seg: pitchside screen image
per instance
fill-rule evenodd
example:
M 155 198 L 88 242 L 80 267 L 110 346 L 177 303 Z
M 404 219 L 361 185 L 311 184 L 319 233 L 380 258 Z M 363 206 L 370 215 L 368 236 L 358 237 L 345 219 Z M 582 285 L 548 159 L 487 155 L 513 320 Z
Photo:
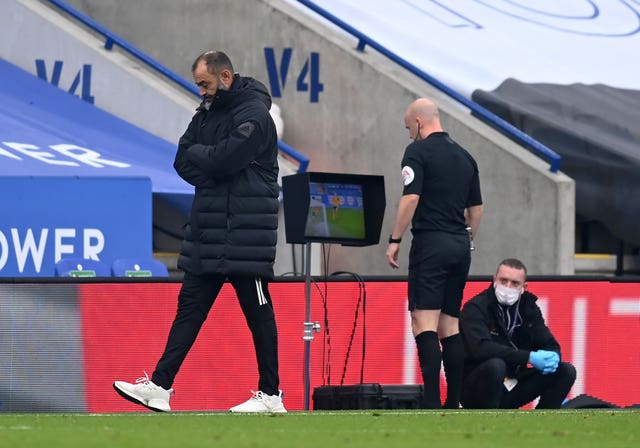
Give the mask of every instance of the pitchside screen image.
M 306 237 L 348 238 L 361 239 L 365 237 L 365 225 L 362 185 L 329 183 L 309 182 L 310 196 L 309 209 L 304 233 Z
M 307 172 L 282 177 L 282 192 L 287 244 L 304 244 L 309 242 L 334 243 L 349 246 L 364 246 L 378 244 L 385 207 L 384 176 L 318 172 Z

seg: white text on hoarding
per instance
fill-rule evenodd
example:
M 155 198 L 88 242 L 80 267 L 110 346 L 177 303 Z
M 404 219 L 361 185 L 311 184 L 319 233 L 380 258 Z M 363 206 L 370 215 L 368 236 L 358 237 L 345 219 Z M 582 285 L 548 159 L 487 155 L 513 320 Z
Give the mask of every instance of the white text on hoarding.
M 29 257 L 32 261 L 35 271 L 40 273 L 47 246 L 47 240 L 49 233 L 49 228 L 41 228 L 37 244 L 33 229 L 28 228 L 25 234 L 21 236 L 18 228 L 11 228 L 8 236 L 0 229 L 0 271 L 4 268 L 8 261 L 11 250 L 15 253 L 19 273 L 23 273 Z M 78 230 L 73 228 L 57 228 L 53 230 L 54 262 L 59 261 L 65 253 L 73 256 L 99 261 L 99 254 L 103 251 L 105 244 L 105 238 L 102 230 L 91 228 L 79 229 L 81 233 L 81 254 L 76 248 L 77 242 L 73 241 L 76 237 Z
M 126 163 L 119 162 L 102 158 L 102 155 L 97 151 L 71 144 L 58 144 L 49 146 L 55 153 L 40 149 L 38 146 L 26 143 L 10 142 L 1 142 L 6 146 L 14 150 L 14 153 L 0 147 L 0 156 L 11 158 L 17 160 L 24 160 L 20 155 L 29 157 L 48 164 L 54 165 L 77 166 L 86 165 L 97 168 L 103 168 L 106 166 L 110 166 L 118 168 L 127 168 L 132 166 Z M 64 155 L 64 159 L 59 157 Z

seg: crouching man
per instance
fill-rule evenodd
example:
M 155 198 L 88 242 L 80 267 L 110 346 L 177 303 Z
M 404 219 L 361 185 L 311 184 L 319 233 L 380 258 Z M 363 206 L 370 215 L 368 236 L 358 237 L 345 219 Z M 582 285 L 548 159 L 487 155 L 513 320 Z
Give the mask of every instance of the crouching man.
M 506 259 L 500 263 L 490 287 L 467 302 L 460 313 L 460 332 L 465 348 L 465 365 L 461 401 L 462 407 L 470 409 L 514 409 L 519 408 L 539 397 L 537 409 L 559 408 L 569 392 L 576 378 L 576 370 L 570 363 L 562 361 L 560 345 L 546 325 L 534 294 L 527 291 L 526 268 L 520 260 Z

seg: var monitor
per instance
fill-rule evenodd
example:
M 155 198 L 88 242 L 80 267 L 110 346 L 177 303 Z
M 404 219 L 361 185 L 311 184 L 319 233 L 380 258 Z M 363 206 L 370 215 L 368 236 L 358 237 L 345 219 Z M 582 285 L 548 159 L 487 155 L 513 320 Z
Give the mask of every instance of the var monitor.
M 385 207 L 384 181 L 382 176 L 333 173 L 309 172 L 282 177 L 284 211 L 287 242 L 297 244 L 311 242 L 336 243 L 344 245 L 361 246 L 378 244 Z

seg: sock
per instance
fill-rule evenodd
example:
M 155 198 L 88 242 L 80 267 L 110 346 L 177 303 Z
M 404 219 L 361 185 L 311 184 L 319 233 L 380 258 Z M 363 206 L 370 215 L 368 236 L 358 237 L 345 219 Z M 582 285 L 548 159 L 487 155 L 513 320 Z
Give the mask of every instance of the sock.
M 419 334 L 415 337 L 424 386 L 423 407 L 427 409 L 432 409 L 441 408 L 440 393 L 440 371 L 442 359 L 442 355 L 438 338 L 437 333 L 433 331 L 427 331 Z
M 442 358 L 447 384 L 447 394 L 444 408 L 457 409 L 459 406 L 463 375 L 464 359 L 464 348 L 460 334 L 456 334 L 445 338 L 440 341 L 442 345 Z

